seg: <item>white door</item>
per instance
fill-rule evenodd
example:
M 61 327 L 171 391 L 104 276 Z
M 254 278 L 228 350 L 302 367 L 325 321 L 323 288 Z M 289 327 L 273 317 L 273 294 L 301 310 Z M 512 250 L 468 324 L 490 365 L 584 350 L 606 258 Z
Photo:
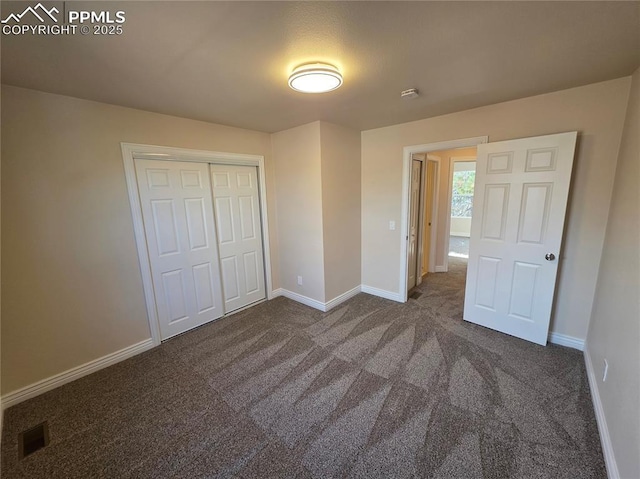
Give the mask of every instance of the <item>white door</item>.
M 170 161 L 142 160 L 137 158 L 135 165 L 154 288 L 161 338 L 166 339 L 224 315 L 215 232 L 208 164 Z
M 422 275 L 426 275 L 429 271 L 430 267 L 430 259 L 432 246 L 431 241 L 433 229 L 432 223 L 433 219 L 435 192 L 436 163 L 432 161 L 427 161 L 426 165 L 424 201 L 424 216 L 422 256 Z
M 412 160 L 411 187 L 410 210 L 408 257 L 408 280 L 407 289 L 410 290 L 418 284 L 417 277 L 419 271 L 417 263 L 418 259 L 418 250 L 419 218 L 420 195 L 421 195 L 420 187 L 421 181 L 421 161 L 416 160 Z
M 259 203 L 259 193 L 256 168 L 248 166 L 211 165 L 215 214 L 216 218 L 225 307 L 226 313 L 266 298 L 262 236 Z
M 553 300 L 569 189 L 577 132 L 559 134 L 478 145 L 475 191 L 464 312 L 465 320 L 543 345 L 546 344 Z

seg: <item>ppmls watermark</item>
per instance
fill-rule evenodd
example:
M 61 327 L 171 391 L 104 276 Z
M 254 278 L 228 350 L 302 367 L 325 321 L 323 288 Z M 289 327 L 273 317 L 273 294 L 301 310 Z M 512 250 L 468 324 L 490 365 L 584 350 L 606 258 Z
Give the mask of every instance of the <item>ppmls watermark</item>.
M 123 26 L 126 20 L 126 13 L 122 11 L 67 10 L 63 15 L 55 6 L 48 9 L 40 3 L 33 6 L 29 6 L 20 13 L 12 13 L 0 21 L 2 25 L 2 34 L 7 35 L 74 35 L 78 34 L 85 35 L 119 35 L 123 33 Z M 64 22 L 59 24 L 60 18 Z

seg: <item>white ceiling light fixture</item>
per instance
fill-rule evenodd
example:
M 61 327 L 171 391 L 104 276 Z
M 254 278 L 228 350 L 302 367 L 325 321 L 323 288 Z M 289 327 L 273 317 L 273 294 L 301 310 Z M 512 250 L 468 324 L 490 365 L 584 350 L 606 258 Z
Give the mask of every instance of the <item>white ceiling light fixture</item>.
M 293 89 L 305 93 L 322 93 L 334 90 L 340 87 L 344 81 L 339 71 L 335 66 L 324 63 L 310 63 L 297 66 L 289 77 L 288 84 Z

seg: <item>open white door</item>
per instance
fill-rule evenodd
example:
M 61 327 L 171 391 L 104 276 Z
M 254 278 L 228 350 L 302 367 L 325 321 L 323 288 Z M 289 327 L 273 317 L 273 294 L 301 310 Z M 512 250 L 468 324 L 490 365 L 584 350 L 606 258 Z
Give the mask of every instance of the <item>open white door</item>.
M 476 179 L 464 311 L 465 320 L 542 345 L 546 345 L 558 266 L 577 132 L 559 134 L 478 145 Z
M 219 271 L 217 244 L 215 233 L 211 189 L 207 164 L 186 162 L 135 159 L 135 166 L 156 302 L 161 338 L 166 339 L 220 317 L 224 314 Z
M 411 199 L 410 210 L 409 233 L 408 258 L 408 275 L 407 290 L 409 291 L 421 282 L 420 269 L 418 265 L 419 253 L 418 255 L 420 216 L 421 180 L 421 170 L 422 162 L 418 160 L 412 160 L 411 187 Z

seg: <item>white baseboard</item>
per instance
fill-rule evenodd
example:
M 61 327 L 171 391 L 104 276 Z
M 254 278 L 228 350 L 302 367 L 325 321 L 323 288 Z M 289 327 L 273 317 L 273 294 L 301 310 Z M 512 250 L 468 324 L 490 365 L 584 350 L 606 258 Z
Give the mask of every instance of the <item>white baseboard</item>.
M 558 333 L 550 332 L 548 336 L 548 341 L 554 344 L 564 346 L 582 351 L 584 351 L 585 341 L 581 339 L 566 335 Z
M 436 265 L 435 267 L 435 271 L 436 273 L 441 272 L 447 272 L 447 267 L 443 265 Z
M 2 396 L 1 401 L 2 411 L 21 402 L 32 398 L 70 382 L 124 360 L 154 347 L 153 340 L 150 338 L 110 354 L 42 380 Z
M 365 285 L 361 285 L 361 290 L 362 292 L 387 299 L 398 302 L 404 302 L 404 298 L 398 293 L 385 290 Z
M 329 311 L 337 306 L 342 303 L 353 297 L 361 292 L 361 286 L 359 285 L 347 291 L 329 301 L 325 303 L 325 311 Z
M 276 289 L 271 292 L 270 297 L 274 298 L 279 296 L 283 296 L 324 312 L 328 311 L 351 298 L 361 292 L 398 302 L 403 303 L 405 298 L 399 293 L 385 290 L 365 285 L 361 285 L 355 287 L 348 291 L 325 303 L 288 290 L 283 288 Z
M 272 291 L 271 296 L 274 298 L 279 296 L 283 296 L 294 301 L 301 303 L 324 312 L 328 311 L 358 294 L 361 290 L 361 286 L 356 286 L 356 287 L 340 295 L 325 303 L 285 289 L 281 288 Z
M 273 297 L 283 296 L 292 300 L 308 306 L 321 311 L 325 311 L 325 303 L 285 289 L 283 288 L 278 288 L 272 292 Z
M 595 372 L 588 349 L 584 349 L 584 355 L 588 380 L 601 441 L 605 463 L 609 479 L 620 479 L 620 476 L 616 461 L 604 411 L 599 393 L 598 384 L 595 374 Z

